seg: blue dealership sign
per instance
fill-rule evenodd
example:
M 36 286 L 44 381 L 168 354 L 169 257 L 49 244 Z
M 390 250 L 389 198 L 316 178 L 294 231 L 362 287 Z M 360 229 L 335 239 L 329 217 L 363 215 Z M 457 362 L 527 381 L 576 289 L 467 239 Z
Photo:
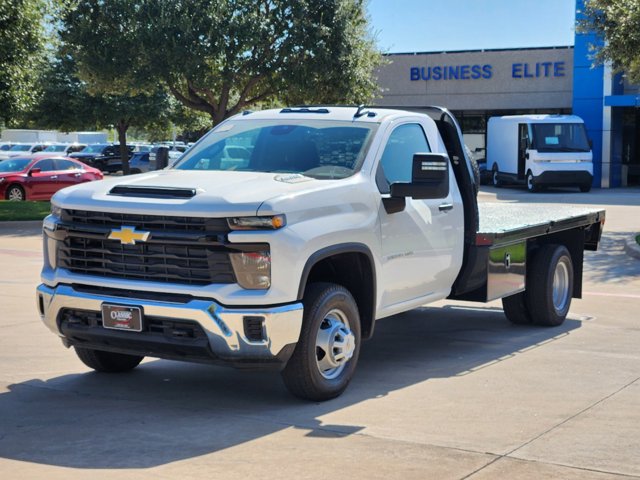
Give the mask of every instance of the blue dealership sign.
M 489 64 L 478 65 L 466 65 L 443 65 L 420 67 L 414 66 L 410 68 L 410 77 L 411 81 L 428 81 L 432 80 L 436 81 L 445 80 L 485 80 L 493 78 L 493 65 Z M 546 61 L 545 62 L 529 63 L 513 63 L 511 70 L 511 77 L 515 79 L 542 78 L 565 77 L 565 61 L 554 62 Z

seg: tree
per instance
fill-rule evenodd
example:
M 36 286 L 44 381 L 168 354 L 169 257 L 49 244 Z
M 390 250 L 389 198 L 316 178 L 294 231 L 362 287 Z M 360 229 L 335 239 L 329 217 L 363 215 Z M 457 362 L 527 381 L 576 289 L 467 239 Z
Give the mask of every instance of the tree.
M 0 5 L 0 120 L 8 123 L 33 103 L 34 99 L 34 84 L 36 77 L 33 72 L 36 71 L 44 52 L 45 32 L 43 27 L 47 4 L 42 0 L 1 0 Z
M 61 36 L 78 62 L 80 76 L 99 91 L 146 91 L 150 82 L 161 81 L 178 100 L 187 107 L 208 114 L 214 125 L 256 103 L 278 99 L 288 103 L 360 103 L 372 100 L 378 90 L 373 72 L 383 61 L 370 34 L 363 0 L 187 0 L 179 2 L 172 0 L 78 0 L 65 17 L 65 28 Z
M 124 174 L 129 174 L 127 139 L 127 131 L 132 124 L 141 127 L 148 125 L 169 125 L 170 103 L 168 94 L 160 88 L 135 95 L 118 95 L 103 93 L 92 93 L 87 84 L 77 76 L 75 62 L 72 57 L 59 53 L 58 57 L 53 59 L 43 73 L 41 82 L 42 94 L 38 102 L 27 116 L 28 123 L 39 128 L 52 128 L 67 131 L 82 129 L 92 126 L 96 128 L 113 128 L 117 129 Z
M 596 63 L 611 62 L 615 71 L 624 71 L 632 83 L 640 83 L 640 0 L 587 0 L 583 11 L 584 17 L 578 24 L 579 33 L 597 32 L 604 40 L 604 45 L 594 46 L 594 59 Z

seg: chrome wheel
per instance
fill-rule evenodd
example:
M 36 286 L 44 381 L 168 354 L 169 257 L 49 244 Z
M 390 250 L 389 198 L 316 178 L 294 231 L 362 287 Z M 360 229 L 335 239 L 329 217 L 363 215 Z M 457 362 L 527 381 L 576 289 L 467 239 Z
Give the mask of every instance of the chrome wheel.
M 498 172 L 497 168 L 494 167 L 492 171 L 492 182 L 495 187 L 499 186 Z
M 557 264 L 555 269 L 553 283 L 552 291 L 553 305 L 557 312 L 563 312 L 567 306 L 570 292 L 569 291 L 570 280 L 568 267 L 567 267 L 565 258 L 561 258 Z
M 353 355 L 355 351 L 356 343 L 354 334 L 350 329 L 348 320 L 346 314 L 342 311 L 338 309 L 332 309 L 325 316 L 319 327 L 316 338 L 316 361 L 319 372 L 324 378 L 329 380 L 337 378 L 342 372 Z
M 24 193 L 22 189 L 19 187 L 15 186 L 10 188 L 7 194 L 7 199 L 10 201 L 23 201 L 24 199 Z

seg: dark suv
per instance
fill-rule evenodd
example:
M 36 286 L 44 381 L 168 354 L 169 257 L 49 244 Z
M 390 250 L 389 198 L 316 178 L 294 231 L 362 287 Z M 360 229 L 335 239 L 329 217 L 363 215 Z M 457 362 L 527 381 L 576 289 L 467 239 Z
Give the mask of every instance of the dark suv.
M 99 169 L 104 172 L 114 173 L 122 169 L 122 163 L 120 153 L 120 146 L 116 144 L 94 144 L 88 146 L 79 152 L 68 155 L 72 158 L 75 158 L 91 166 Z M 129 157 L 135 148 L 133 145 L 128 145 Z

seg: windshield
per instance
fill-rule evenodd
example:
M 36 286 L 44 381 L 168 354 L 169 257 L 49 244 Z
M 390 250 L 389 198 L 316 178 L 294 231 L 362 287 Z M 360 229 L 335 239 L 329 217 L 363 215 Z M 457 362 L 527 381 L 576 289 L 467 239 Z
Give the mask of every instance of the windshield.
M 31 161 L 31 159 L 11 159 L 0 162 L 0 173 L 16 172 L 23 171 L 26 167 Z
M 95 145 L 90 145 L 81 150 L 81 153 L 101 153 L 105 147 L 105 145 L 97 144 Z
M 31 147 L 31 145 L 13 145 L 15 146 L 11 147 L 9 151 L 15 151 L 24 152 L 29 151 L 29 150 Z
M 276 120 L 241 120 L 226 122 L 210 133 L 198 144 L 186 153 L 172 168 L 182 170 L 246 171 L 301 174 L 318 179 L 340 179 L 353 175 L 361 166 L 374 133 L 379 125 L 371 123 L 356 124 L 344 121 L 298 121 L 294 124 Z
M 61 152 L 65 151 L 66 146 L 64 145 L 51 145 L 49 146 L 42 151 L 44 152 Z
M 533 136 L 532 148 L 541 152 L 586 152 L 590 151 L 590 147 L 585 128 L 583 123 L 542 123 L 538 124 L 532 124 Z

